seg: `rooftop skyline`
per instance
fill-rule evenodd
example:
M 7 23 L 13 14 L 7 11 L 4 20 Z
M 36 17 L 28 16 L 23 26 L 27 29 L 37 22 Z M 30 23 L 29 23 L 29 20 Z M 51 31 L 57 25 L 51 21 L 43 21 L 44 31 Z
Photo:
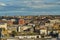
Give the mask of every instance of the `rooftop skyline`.
M 9 15 L 9 16 L 22 15 L 22 16 L 25 15 L 60 15 L 60 0 L 0 0 L 0 16 Z

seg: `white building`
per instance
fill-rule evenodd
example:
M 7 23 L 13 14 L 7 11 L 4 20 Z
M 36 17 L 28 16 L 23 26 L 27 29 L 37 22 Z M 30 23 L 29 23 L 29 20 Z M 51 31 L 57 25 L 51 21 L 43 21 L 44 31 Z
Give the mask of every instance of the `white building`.
M 26 39 L 24 38 L 28 39 L 37 38 L 37 36 L 39 36 L 40 39 L 42 37 L 40 35 L 26 35 L 24 36 L 14 36 L 17 37 L 20 39 Z
M 7 19 L 2 19 L 2 21 L 7 21 Z
M 52 27 L 54 24 L 55 23 L 45 23 L 45 26 Z
M 19 40 L 19 38 L 7 38 L 7 40 Z
M 19 26 L 18 28 L 18 32 L 21 32 L 28 29 L 32 27 L 33 26 Z
M 7 23 L 0 23 L 0 28 L 5 28 L 7 31 Z
M 60 23 L 60 20 L 58 19 L 53 19 L 55 20 L 50 20 L 51 23 L 56 23 L 56 22 Z
M 12 22 L 17 21 L 15 19 L 11 19 Z
M 47 34 L 47 30 L 40 30 L 40 34 L 43 34 L 43 32 L 45 36 Z

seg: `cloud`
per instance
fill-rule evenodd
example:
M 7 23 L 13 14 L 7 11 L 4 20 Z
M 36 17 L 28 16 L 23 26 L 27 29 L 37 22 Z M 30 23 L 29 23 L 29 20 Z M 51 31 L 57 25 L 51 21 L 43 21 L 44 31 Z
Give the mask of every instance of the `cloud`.
M 44 1 L 44 0 L 24 0 L 24 1 L 17 1 L 17 3 L 15 5 L 17 4 L 19 6 L 20 3 L 20 4 L 28 7 L 31 7 L 31 8 L 49 8 L 50 7 L 58 6 L 59 5 L 58 2 L 54 2 L 54 1 L 53 2 L 48 2 L 48 1 L 46 2 L 46 0 Z M 56 0 L 55 0 L 56 1 Z
M 12 0 L 10 0 L 9 2 L 0 2 L 0 6 L 8 6 L 3 8 L 3 7 L 2 8 L 0 7 L 1 9 L 0 9 L 0 13 L 7 13 L 7 14 L 10 14 L 11 13 L 11 16 L 13 14 L 15 15 L 15 14 L 18 14 L 19 15 L 21 14 L 21 15 L 39 15 L 39 14 L 45 15 L 46 14 L 46 15 L 49 15 L 49 14 L 57 14 L 57 13 L 60 13 L 59 9 L 60 10 L 60 5 L 59 4 L 60 4 L 60 1 L 57 1 L 57 0 L 50 0 L 48 1 L 48 0 L 46 1 L 46 0 L 19 0 L 17 1 L 17 0 L 14 0 L 12 1 Z M 14 13 L 16 13 L 14 14 Z M 8 5 L 7 5 L 8 4 Z M 5 9 L 4 8 L 5 8 Z M 1 11 L 2 10 L 2 11 Z M 25 14 L 24 14 L 25 13 Z
M 58 5 L 50 4 L 41 3 L 37 3 L 31 4 L 33 3 L 28 3 L 27 5 L 28 7 L 37 8 L 47 8 L 56 6 Z
M 59 2 L 56 2 L 56 4 L 60 4 L 60 0 Z
M 34 8 L 47 8 L 56 6 L 60 5 L 60 2 L 56 0 L 54 2 L 53 0 L 50 2 L 47 1 L 46 3 L 46 0 L 45 1 L 43 0 L 33 0 L 31 1 L 24 1 L 23 3 L 27 4 L 26 5 L 26 6 Z M 52 3 L 52 1 L 53 1 L 53 2 Z M 56 1 L 57 1 L 57 2 L 56 3 Z
M 34 8 L 47 8 L 57 6 L 59 4 L 56 4 L 60 1 L 54 0 L 17 0 L 13 1 L 15 0 L 9 0 L 11 1 L 7 2 L 7 4 L 12 5 L 23 6 L 21 5 Z M 6 6 L 6 4 L 1 4 L 4 5 Z
M 0 2 L 0 6 L 8 6 L 4 3 Z

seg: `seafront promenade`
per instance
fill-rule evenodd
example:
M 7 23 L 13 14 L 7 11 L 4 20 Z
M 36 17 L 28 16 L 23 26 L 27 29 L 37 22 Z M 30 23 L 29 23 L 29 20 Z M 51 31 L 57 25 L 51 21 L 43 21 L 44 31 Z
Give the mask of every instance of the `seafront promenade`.
M 38 38 L 26 38 L 29 36 L 21 38 L 17 37 L 13 37 L 5 38 L 1 38 L 0 40 L 60 40 L 60 38 L 54 38 L 50 37 Z M 20 35 L 20 37 L 21 37 L 21 36 Z
M 6 39 L 0 39 L 3 40 L 60 40 L 60 39 L 52 38 L 38 38 L 34 39 L 30 38 L 31 39 L 23 38 L 25 39 L 14 38 L 8 39 L 10 38 Z

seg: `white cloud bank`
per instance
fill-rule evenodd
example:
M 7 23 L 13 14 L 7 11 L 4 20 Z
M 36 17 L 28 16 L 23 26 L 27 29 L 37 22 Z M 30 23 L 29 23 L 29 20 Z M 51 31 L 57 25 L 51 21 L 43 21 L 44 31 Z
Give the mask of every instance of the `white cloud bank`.
M 0 2 L 0 6 L 8 6 L 4 3 Z
M 49 3 L 51 2 L 47 3 L 43 0 L 34 0 L 28 1 L 30 0 L 26 1 L 20 1 L 20 3 L 22 3 L 29 7 L 36 8 L 47 8 L 51 7 L 58 6 L 60 2 L 59 1 L 57 2 Z
M 19 1 L 15 0 L 17 1 L 12 1 L 7 4 L 12 5 L 19 5 L 17 6 L 23 5 L 28 7 L 37 8 L 47 8 L 51 7 L 58 6 L 58 5 L 60 2 L 60 1 L 56 2 L 52 2 L 51 4 L 48 0 L 23 0 L 24 1 L 18 0 Z M 5 6 L 7 5 L 3 3 L 0 3 L 0 5 Z M 45 4 L 47 2 L 46 1 L 49 3 Z M 52 1 L 54 0 L 50 0 Z M 55 1 L 56 1 L 57 0 L 55 0 Z

